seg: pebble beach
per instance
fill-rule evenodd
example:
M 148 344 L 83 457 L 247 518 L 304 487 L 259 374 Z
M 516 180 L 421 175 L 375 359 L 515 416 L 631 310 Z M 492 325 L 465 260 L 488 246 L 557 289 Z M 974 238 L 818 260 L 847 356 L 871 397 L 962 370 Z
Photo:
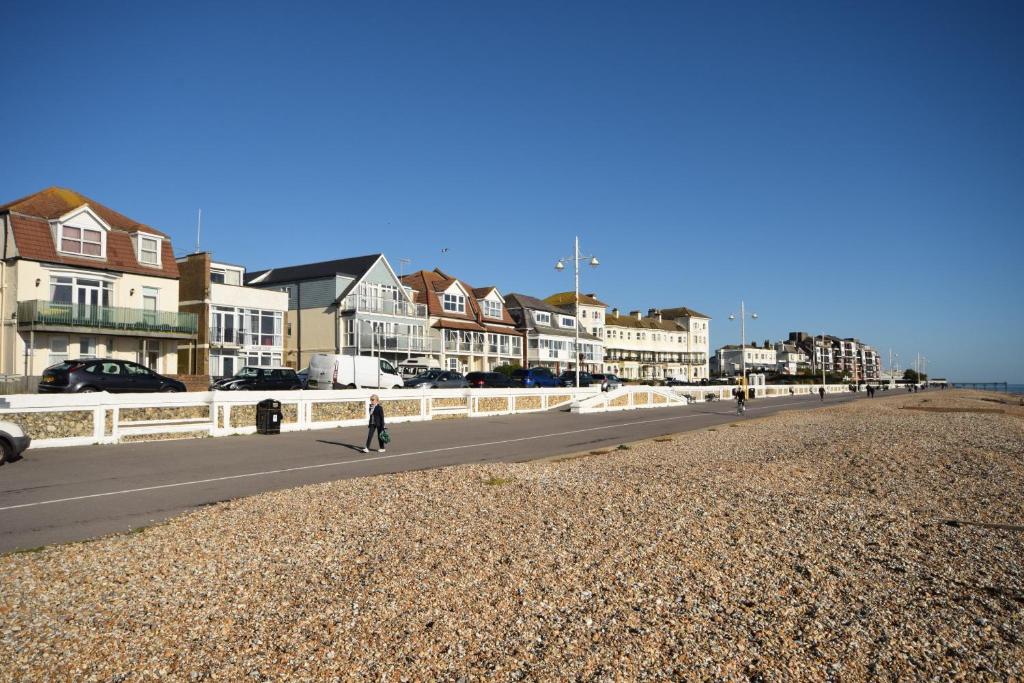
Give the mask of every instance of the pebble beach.
M 264 494 L 205 508 L 139 532 L 0 557 L 0 681 L 242 681 L 799 680 L 930 679 L 1017 680 L 1024 678 L 1024 408 L 1016 397 L 975 391 L 931 390 L 767 417 L 544 462 L 460 467 L 348 480 Z

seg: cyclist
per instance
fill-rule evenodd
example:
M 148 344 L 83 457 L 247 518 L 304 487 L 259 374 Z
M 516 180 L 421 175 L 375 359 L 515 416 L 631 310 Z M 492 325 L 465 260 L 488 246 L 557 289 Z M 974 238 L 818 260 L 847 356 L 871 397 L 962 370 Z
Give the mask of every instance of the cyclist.
M 737 411 L 737 415 L 742 415 L 745 410 L 745 389 L 741 387 L 736 390 Z

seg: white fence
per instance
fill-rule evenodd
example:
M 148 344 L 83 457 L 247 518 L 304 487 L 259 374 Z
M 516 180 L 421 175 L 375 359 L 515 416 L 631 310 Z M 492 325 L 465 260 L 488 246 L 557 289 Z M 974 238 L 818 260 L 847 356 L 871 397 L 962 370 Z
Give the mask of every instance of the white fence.
M 223 391 L 158 394 L 20 394 L 0 397 L 0 419 L 16 422 L 33 438 L 33 448 L 250 434 L 256 432 L 256 403 L 269 397 L 281 402 L 283 416 L 281 430 L 285 432 L 367 424 L 369 395 L 379 393 L 389 423 L 528 413 L 560 408 L 581 412 L 668 407 L 703 401 L 710 395 L 722 400 L 731 399 L 733 386 L 663 387 L 631 386 L 603 394 L 598 388 L 374 390 L 246 392 Z M 819 386 L 756 386 L 756 397 L 814 394 Z M 828 385 L 828 393 L 848 392 L 847 385 Z

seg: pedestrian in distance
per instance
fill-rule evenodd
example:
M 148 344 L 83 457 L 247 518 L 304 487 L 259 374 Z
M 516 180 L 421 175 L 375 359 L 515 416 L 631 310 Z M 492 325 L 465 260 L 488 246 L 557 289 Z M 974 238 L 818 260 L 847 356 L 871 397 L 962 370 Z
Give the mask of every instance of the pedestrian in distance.
M 735 392 L 735 396 L 737 403 L 737 415 L 742 415 L 745 410 L 745 391 L 741 388 Z
M 824 386 L 819 387 L 819 392 L 820 402 L 823 402 L 825 396 L 826 390 Z
M 382 453 L 386 452 L 384 439 L 382 437 L 382 433 L 385 429 L 385 422 L 383 409 L 379 402 L 379 397 L 376 393 L 370 396 L 368 433 L 365 446 L 362 450 L 366 453 L 370 452 L 370 446 L 372 437 L 376 431 L 379 448 L 378 452 Z

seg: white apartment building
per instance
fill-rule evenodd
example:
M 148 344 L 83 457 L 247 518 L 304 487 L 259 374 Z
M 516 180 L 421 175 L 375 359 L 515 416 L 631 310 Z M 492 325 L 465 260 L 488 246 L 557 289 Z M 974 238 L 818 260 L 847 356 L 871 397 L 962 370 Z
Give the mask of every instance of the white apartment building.
M 285 363 L 285 324 L 288 308 L 288 293 L 244 286 L 246 272 L 244 267 L 211 260 L 210 254 L 203 252 L 180 257 L 177 262 L 181 273 L 182 310 L 194 312 L 201 321 L 196 347 L 182 345 L 179 349 L 179 364 L 189 374 L 217 376 L 231 376 L 244 366 L 254 365 L 283 367 Z
M 737 376 L 743 373 L 744 362 L 747 373 L 775 373 L 777 366 L 777 353 L 775 349 L 769 346 L 759 347 L 755 344 L 750 344 L 741 349 L 739 345 L 727 345 L 716 350 L 714 367 L 718 376 Z
M 650 309 L 646 317 L 639 311 L 632 311 L 626 316 L 620 315 L 618 309 L 613 309 L 604 321 L 605 371 L 627 379 L 662 380 L 672 378 L 690 382 L 699 381 L 709 376 L 708 345 L 708 317 L 686 308 Z

